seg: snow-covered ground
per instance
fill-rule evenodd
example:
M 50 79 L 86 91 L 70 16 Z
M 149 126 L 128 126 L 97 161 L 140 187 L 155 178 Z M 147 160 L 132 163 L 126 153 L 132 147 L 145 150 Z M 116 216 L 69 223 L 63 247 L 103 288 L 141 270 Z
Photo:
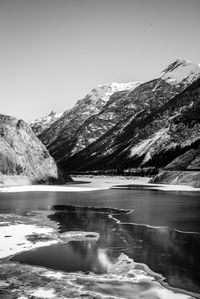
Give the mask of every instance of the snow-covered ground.
M 172 184 L 174 185 L 160 184 L 153 184 L 149 183 L 151 178 L 147 177 L 133 177 L 111 176 L 99 176 L 85 175 L 83 176 L 74 176 L 72 177 L 75 183 L 69 183 L 66 185 L 59 186 L 49 185 L 38 185 L 16 186 L 4 187 L 0 188 L 0 192 L 33 192 L 37 191 L 52 192 L 90 192 L 100 190 L 104 190 L 112 188 L 119 189 L 123 188 L 134 189 L 138 189 L 138 185 L 147 189 L 165 191 L 172 191 L 195 192 L 199 192 L 200 188 L 196 188 L 191 186 L 184 185 L 180 185 Z
M 72 240 L 82 240 L 93 238 L 91 239 L 96 240 L 99 238 L 99 234 L 95 232 L 71 231 L 60 234 L 58 234 L 55 228 L 47 226 L 47 224 L 42 226 L 37 224 L 29 223 L 30 219 L 28 218 L 25 223 L 18 215 L 18 221 L 14 221 L 15 215 L 10 214 L 9 216 L 2 214 L 0 218 L 4 218 L 4 220 L 0 222 L 0 259 L 6 258 L 21 252 L 41 247 L 59 243 L 64 243 L 68 242 Z
M 118 299 L 119 298 L 130 299 L 132 298 L 137 299 L 141 298 L 146 299 L 193 299 L 192 295 L 184 294 L 177 290 L 167 289 L 161 282 L 163 278 L 162 276 L 153 272 L 146 265 L 135 262 L 126 255 L 122 253 L 118 258 L 115 263 L 112 264 L 107 274 L 97 275 L 91 272 L 86 275 L 80 272 L 68 273 L 50 270 L 43 268 L 17 264 L 0 264 L 0 269 L 4 274 L 4 279 L 2 279 L 1 284 L 3 287 L 3 291 L 9 291 L 17 299 L 40 298 L 52 298 L 56 299 L 73 298 L 97 298 L 101 299 L 106 298 Z M 6 275 L 9 277 L 5 280 Z
M 164 80 L 165 80 L 171 84 L 175 84 L 175 85 L 183 82 L 189 84 L 190 84 L 196 80 L 200 77 L 200 64 L 193 63 L 189 61 L 183 60 L 178 59 L 178 60 L 169 65 L 161 74 L 161 78 Z
M 39 227 L 35 225 L 31 224 L 22 224 L 24 223 L 16 224 L 5 224 L 0 222 L 0 259 L 3 258 L 10 256 L 23 251 L 32 249 L 43 246 L 50 245 L 58 242 L 57 241 L 52 239 L 53 228 L 49 227 Z M 49 240 L 36 242 L 35 243 L 31 241 L 26 237 L 29 236 L 34 236 L 32 235 L 36 235 L 44 237 L 49 238 Z
M 70 186 L 66 185 L 62 186 L 44 185 L 29 185 L 27 186 L 13 186 L 0 188 L 0 192 L 29 192 L 42 191 L 51 192 L 49 191 L 56 192 L 82 192 L 99 190 L 104 189 L 108 189 L 105 187 L 106 188 L 101 187 L 103 188 L 86 187 L 83 185 L 76 187 L 78 186 Z

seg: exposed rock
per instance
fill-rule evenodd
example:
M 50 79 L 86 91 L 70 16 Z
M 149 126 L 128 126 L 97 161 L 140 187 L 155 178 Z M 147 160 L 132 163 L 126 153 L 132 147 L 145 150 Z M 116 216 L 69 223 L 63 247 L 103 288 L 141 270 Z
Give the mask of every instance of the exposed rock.
M 31 185 L 33 183 L 31 179 L 31 178 L 27 177 L 29 176 L 23 175 L 4 175 L 0 173 L 0 187 L 19 186 L 24 186 Z
M 166 184 L 179 185 L 185 185 L 192 186 L 198 188 L 200 187 L 200 172 L 198 171 L 163 171 L 153 179 L 149 182 L 152 183 Z
M 25 121 L 16 119 L 16 118 L 0 114 L 0 174 L 8 176 L 8 175 L 12 176 L 16 182 L 16 175 L 20 176 L 23 178 L 28 177 L 32 183 L 40 182 L 41 183 L 46 183 L 44 182 L 53 183 L 55 182 L 60 183 L 64 182 L 63 177 L 61 173 L 58 169 L 56 164 L 54 160 L 50 155 L 46 148 L 36 136 L 28 125 Z M 1 177 L 1 181 L 4 182 L 2 175 Z

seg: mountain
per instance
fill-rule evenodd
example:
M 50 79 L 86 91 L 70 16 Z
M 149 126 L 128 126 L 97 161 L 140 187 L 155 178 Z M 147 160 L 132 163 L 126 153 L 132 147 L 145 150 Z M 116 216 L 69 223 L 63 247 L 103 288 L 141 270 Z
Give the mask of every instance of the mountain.
M 50 155 L 46 148 L 36 136 L 28 125 L 25 121 L 16 119 L 16 118 L 0 114 L 0 181 L 3 181 L 3 176 L 8 175 L 12 175 L 14 180 L 14 175 L 19 176 L 25 176 L 29 178 L 32 183 L 41 182 L 55 183 L 54 182 L 60 183 L 65 182 L 61 173 L 58 169 L 56 164 L 54 160 Z
M 170 100 L 160 107 L 156 108 L 149 113 L 142 113 L 136 117 L 127 125 L 123 129 L 119 135 L 115 134 L 115 130 L 104 136 L 85 150 L 81 152 L 68 161 L 68 165 L 73 168 L 82 170 L 93 169 L 103 169 L 139 167 L 155 167 L 173 171 L 195 171 L 200 170 L 200 78 L 182 92 Z
M 113 94 L 110 99 L 99 114 L 86 122 L 79 132 L 85 130 L 86 125 L 90 126 L 98 132 L 94 125 L 98 119 L 105 115 L 110 113 L 111 119 L 116 119 L 116 124 L 104 133 L 100 135 L 98 139 L 91 143 L 84 149 L 78 152 L 75 151 L 73 155 L 67 156 L 71 140 L 66 145 L 66 150 L 62 148 L 56 152 L 50 150 L 60 166 L 64 171 L 107 169 L 117 168 L 144 167 L 164 167 L 175 159 L 182 150 L 182 148 L 179 141 L 175 142 L 171 135 L 172 119 L 173 119 L 187 110 L 187 105 L 195 105 L 195 99 L 189 94 L 198 90 L 198 80 L 194 81 L 200 76 L 200 65 L 192 64 L 188 62 L 179 60 L 169 65 L 162 73 L 160 77 L 151 81 L 141 84 L 133 90 Z M 187 138 L 193 143 L 193 139 L 198 138 L 198 132 L 194 131 L 192 136 L 190 133 Z M 116 118 L 116 113 L 112 115 L 113 103 L 117 103 L 118 113 L 118 118 Z M 184 124 L 180 124 L 179 130 L 183 129 L 180 128 Z M 187 126 L 186 132 L 190 132 Z M 75 140 L 77 132 L 73 137 Z M 63 145 L 65 140 L 63 139 Z
M 37 136 L 41 134 L 42 132 L 48 128 L 57 120 L 61 117 L 62 113 L 57 114 L 53 111 L 51 111 L 51 113 L 47 116 L 40 118 L 30 122 L 30 125 L 32 129 Z
M 131 82 L 129 83 L 115 83 L 99 85 L 84 97 L 83 99 L 79 100 L 73 108 L 63 113 L 62 117 L 55 122 L 39 136 L 42 141 L 47 147 L 51 154 L 57 161 L 65 156 L 68 156 L 75 151 L 76 152 L 80 150 L 95 140 L 109 129 L 115 124 L 116 120 L 112 117 L 110 122 L 107 115 L 105 121 L 102 122 L 94 116 L 99 114 L 106 105 L 111 95 L 122 90 L 132 90 L 140 84 L 139 82 Z

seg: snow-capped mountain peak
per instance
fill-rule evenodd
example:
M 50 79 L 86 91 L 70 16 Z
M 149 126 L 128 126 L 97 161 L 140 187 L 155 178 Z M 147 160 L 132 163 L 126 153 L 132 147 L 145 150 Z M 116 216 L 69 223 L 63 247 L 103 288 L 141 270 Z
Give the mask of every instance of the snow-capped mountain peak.
M 143 82 L 136 82 L 120 83 L 112 82 L 114 83 L 99 84 L 96 88 L 92 89 L 90 93 L 85 97 L 89 96 L 91 100 L 95 102 L 100 98 L 104 101 L 107 102 L 112 94 L 119 91 L 126 90 L 134 89 L 135 88 Z
M 168 83 L 176 85 L 176 84 L 185 83 L 190 84 L 196 80 L 200 77 L 200 64 L 193 63 L 189 61 L 185 60 L 177 59 L 177 60 L 173 62 L 166 68 L 161 72 L 161 79 L 162 79 L 168 82 Z
M 57 113 L 52 110 L 47 116 L 39 118 L 35 120 L 30 122 L 30 125 L 32 129 L 35 133 L 37 135 L 41 134 L 43 131 L 49 127 L 50 127 L 50 125 L 61 117 L 62 113 Z

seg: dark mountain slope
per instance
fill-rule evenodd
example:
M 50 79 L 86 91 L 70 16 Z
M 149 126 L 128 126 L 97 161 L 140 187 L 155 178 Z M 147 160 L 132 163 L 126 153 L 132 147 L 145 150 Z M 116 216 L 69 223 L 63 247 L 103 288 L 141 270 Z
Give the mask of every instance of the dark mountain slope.
M 54 123 L 46 130 L 40 135 L 40 138 L 44 144 L 51 148 L 51 144 L 57 139 L 59 145 L 60 140 L 64 139 L 69 140 L 75 133 L 78 128 L 91 116 L 98 114 L 101 110 L 106 104 L 109 98 L 114 92 L 125 89 L 129 89 L 139 84 L 136 82 L 131 82 L 129 83 L 115 83 L 99 85 L 90 92 L 82 99 L 78 100 L 75 106 L 71 109 L 64 112 L 61 118 Z
M 78 101 L 76 105 L 71 109 L 65 112 L 60 119 L 53 124 L 39 136 L 42 141 L 47 147 L 51 154 L 58 161 L 64 157 L 67 157 L 83 148 L 95 140 L 112 126 L 115 121 L 110 114 L 101 119 L 93 117 L 98 114 L 107 103 L 111 95 L 117 91 L 125 89 L 132 89 L 139 85 L 138 81 L 129 83 L 115 83 L 100 85 L 94 89 L 82 99 Z
M 115 127 L 86 149 L 75 155 L 68 160 L 64 161 L 60 164 L 64 170 L 72 170 L 76 169 L 83 170 L 94 169 L 117 168 L 121 167 L 125 168 L 143 166 L 165 167 L 169 169 L 179 168 L 186 169 L 197 169 L 199 165 L 200 124 L 199 120 L 200 94 L 200 79 L 199 79 L 181 93 L 170 100 L 166 100 L 165 104 L 147 108 L 135 115 L 125 127 L 121 126 L 120 121 Z M 180 155 L 184 155 L 185 159 L 176 160 Z M 182 160 L 188 161 L 183 165 Z
M 126 124 L 130 122 L 137 114 L 144 113 L 148 113 L 157 107 L 161 106 L 176 94 L 183 88 L 181 85 L 178 86 L 170 84 L 160 78 L 140 85 L 133 90 L 132 91 L 114 94 L 110 99 L 107 104 L 98 115 L 87 120 L 84 124 L 74 136 L 73 139 L 66 142 L 66 138 L 62 140 L 63 144 L 61 147 L 57 145 L 57 152 L 52 151 L 51 147 L 49 148 L 50 152 L 63 168 L 63 161 L 71 167 L 72 155 L 68 154 L 70 150 L 78 144 L 78 139 L 85 135 L 85 145 L 88 141 L 88 146 L 92 143 L 87 140 L 88 134 L 82 134 L 89 126 L 95 136 L 96 133 L 97 137 L 93 140 L 96 140 L 98 136 L 97 151 L 104 151 L 103 155 L 105 155 L 107 150 L 111 145 L 113 141 L 112 134 L 116 135 L 120 134 Z M 108 141 L 109 146 L 105 145 Z M 58 138 L 55 142 L 58 142 Z M 76 151 L 72 152 L 76 154 Z
M 98 159 L 102 154 L 105 166 L 100 167 L 107 167 L 106 156 L 110 158 L 110 154 L 114 151 L 113 147 L 115 136 L 121 134 L 126 126 L 135 118 L 137 119 L 142 113 L 143 118 L 166 103 L 177 94 L 181 92 L 200 76 L 200 68 L 198 64 L 194 64 L 183 60 L 177 60 L 166 68 L 158 77 L 158 78 L 140 85 L 136 82 L 128 85 L 126 90 L 113 93 L 115 89 L 125 88 L 125 85 L 119 86 L 115 84 L 103 85 L 95 89 L 82 100 L 79 101 L 71 110 L 64 113 L 62 117 L 40 136 L 41 140 L 46 144 L 50 153 L 62 167 L 67 170 L 73 170 L 80 166 L 76 161 L 79 157 L 78 153 L 85 148 L 92 153 L 91 161 Z M 90 145 L 97 142 L 97 147 L 92 151 Z

